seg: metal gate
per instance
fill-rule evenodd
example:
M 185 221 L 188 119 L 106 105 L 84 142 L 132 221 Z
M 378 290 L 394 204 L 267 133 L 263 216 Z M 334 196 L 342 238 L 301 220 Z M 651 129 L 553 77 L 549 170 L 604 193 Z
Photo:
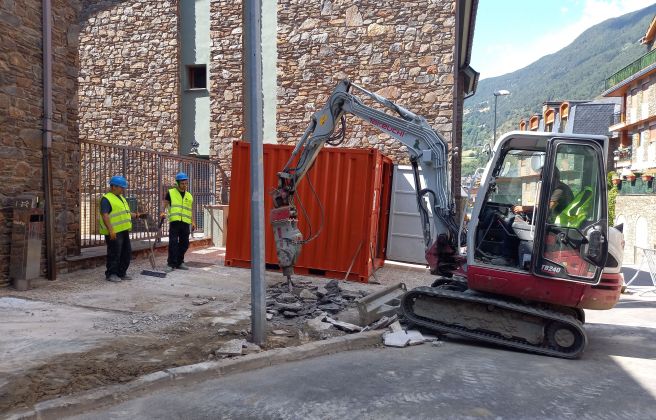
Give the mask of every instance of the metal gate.
M 421 264 L 426 264 L 424 239 L 421 228 L 421 221 L 417 206 L 416 195 L 412 167 L 404 165 L 395 165 L 394 169 L 389 226 L 387 254 L 387 259 L 397 261 Z
M 81 146 L 80 213 L 81 217 L 81 247 L 88 247 L 104 245 L 104 236 L 99 234 L 97 222 L 100 198 L 109 190 L 108 181 L 112 175 L 125 175 L 129 184 L 125 196 L 133 211 L 150 214 L 150 222 L 147 230 L 141 220 L 134 221 L 131 238 L 138 239 L 154 238 L 156 234 L 156 221 L 162 210 L 162 200 L 166 190 L 174 186 L 175 174 L 182 171 L 189 175 L 189 190 L 194 196 L 193 210 L 198 229 L 202 231 L 204 226 L 203 206 L 217 204 L 217 184 L 218 168 L 216 163 L 203 159 L 155 152 L 148 150 L 88 141 L 82 141 Z M 167 235 L 168 223 L 163 225 L 163 235 Z

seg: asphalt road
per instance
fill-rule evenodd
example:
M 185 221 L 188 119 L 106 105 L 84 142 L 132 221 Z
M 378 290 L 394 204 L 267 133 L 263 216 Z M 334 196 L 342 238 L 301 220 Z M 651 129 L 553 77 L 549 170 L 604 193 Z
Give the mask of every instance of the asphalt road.
M 615 310 L 588 313 L 587 329 L 590 343 L 583 357 L 572 361 L 507 350 L 455 340 L 442 341 L 438 347 L 428 344 L 403 349 L 381 348 L 332 355 L 173 388 L 167 388 L 106 408 L 75 417 L 79 419 L 112 419 L 123 418 L 146 419 L 354 419 L 459 418 L 530 419 L 539 418 L 572 419 L 656 419 L 656 298 L 625 297 Z

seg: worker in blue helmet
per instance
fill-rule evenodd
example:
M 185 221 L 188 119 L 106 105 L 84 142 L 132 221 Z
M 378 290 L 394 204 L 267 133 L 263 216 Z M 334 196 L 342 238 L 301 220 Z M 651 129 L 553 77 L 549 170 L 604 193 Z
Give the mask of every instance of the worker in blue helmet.
M 175 269 L 188 270 L 189 268 L 184 261 L 185 254 L 189 246 L 189 238 L 192 231 L 196 229 L 195 220 L 193 210 L 193 195 L 188 191 L 189 183 L 189 178 L 185 172 L 180 172 L 175 176 L 176 185 L 168 190 L 163 201 L 163 207 L 166 212 L 161 214 L 161 218 L 168 217 L 169 223 L 169 242 L 167 266 L 165 271 L 169 272 Z
M 127 180 L 122 175 L 116 175 L 109 179 L 110 191 L 103 195 L 100 201 L 98 223 L 99 221 L 99 232 L 105 236 L 107 248 L 107 258 L 105 276 L 107 281 L 116 282 L 133 279 L 127 273 L 131 257 L 131 246 L 129 234 L 132 228 L 132 218 L 144 216 L 139 214 L 132 212 L 124 196 L 125 190 L 128 186 Z

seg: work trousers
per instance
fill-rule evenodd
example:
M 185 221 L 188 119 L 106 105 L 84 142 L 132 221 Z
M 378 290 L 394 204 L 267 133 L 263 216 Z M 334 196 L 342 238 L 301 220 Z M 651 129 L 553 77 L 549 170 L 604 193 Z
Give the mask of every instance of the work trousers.
M 131 246 L 129 234 L 129 231 L 117 232 L 115 240 L 111 240 L 107 234 L 105 237 L 107 248 L 106 278 L 113 274 L 121 278 L 125 276 L 130 263 L 131 255 Z
M 189 247 L 190 225 L 181 221 L 175 221 L 170 223 L 169 230 L 169 238 L 168 259 L 167 264 L 172 267 L 177 268 L 184 262 L 184 256 Z

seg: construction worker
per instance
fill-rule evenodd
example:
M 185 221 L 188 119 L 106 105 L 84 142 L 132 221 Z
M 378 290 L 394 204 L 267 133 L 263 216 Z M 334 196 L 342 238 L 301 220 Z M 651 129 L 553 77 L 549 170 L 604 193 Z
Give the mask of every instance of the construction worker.
M 180 172 L 175 176 L 176 186 L 168 190 L 164 198 L 163 207 L 168 211 L 169 227 L 169 242 L 167 267 L 165 271 L 169 272 L 175 269 L 188 270 L 189 268 L 184 262 L 184 257 L 189 245 L 189 237 L 191 232 L 196 229 L 195 219 L 193 213 L 193 197 L 191 193 L 187 191 L 188 187 L 188 177 L 186 173 Z M 161 218 L 166 217 L 166 213 L 162 213 Z
M 132 217 L 142 217 L 142 215 L 132 212 L 124 196 L 125 190 L 128 185 L 127 180 L 121 175 L 112 176 L 109 182 L 110 191 L 102 196 L 100 201 L 99 222 L 101 234 L 105 235 L 107 247 L 107 258 L 105 276 L 107 281 L 116 282 L 133 279 L 127 273 L 131 257 L 131 246 L 129 234 L 132 228 Z

